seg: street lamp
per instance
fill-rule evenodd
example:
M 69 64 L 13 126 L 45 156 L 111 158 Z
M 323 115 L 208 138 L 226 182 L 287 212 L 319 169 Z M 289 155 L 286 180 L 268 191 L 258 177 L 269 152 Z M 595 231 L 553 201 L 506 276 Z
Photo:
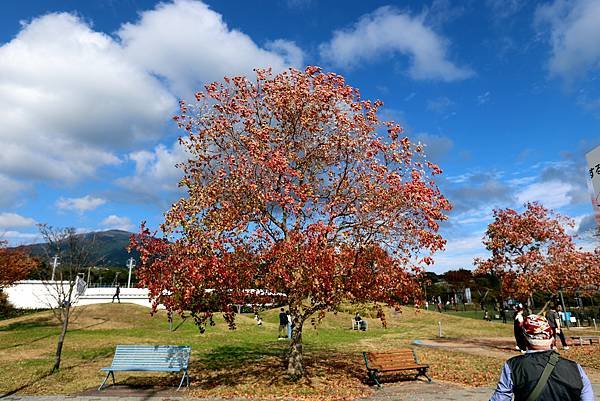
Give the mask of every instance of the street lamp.
M 53 259 L 53 265 L 52 272 L 51 281 L 54 281 L 55 279 L 55 273 L 56 267 L 60 264 L 58 261 L 59 258 L 56 254 Z
M 132 270 L 135 265 L 135 262 L 133 258 L 129 258 L 128 263 L 129 272 L 128 279 L 128 283 L 127 288 L 130 288 L 131 284 L 131 276 Z

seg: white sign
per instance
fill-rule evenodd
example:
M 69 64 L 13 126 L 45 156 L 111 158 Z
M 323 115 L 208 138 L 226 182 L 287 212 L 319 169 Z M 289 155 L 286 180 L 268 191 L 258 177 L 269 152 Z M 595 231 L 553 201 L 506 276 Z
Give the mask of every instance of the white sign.
M 585 155 L 588 163 L 588 176 L 591 180 L 593 192 L 593 203 L 596 208 L 600 208 L 600 145 L 593 150 Z

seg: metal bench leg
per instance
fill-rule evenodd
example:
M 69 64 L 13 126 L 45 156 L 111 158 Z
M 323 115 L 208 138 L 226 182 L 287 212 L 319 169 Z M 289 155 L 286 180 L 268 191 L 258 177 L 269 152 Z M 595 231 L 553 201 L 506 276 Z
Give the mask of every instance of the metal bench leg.
M 115 382 L 115 379 L 113 371 L 109 371 L 107 374 L 107 375 L 102 383 L 98 389 L 98 391 L 102 390 L 103 387 L 108 379 L 109 376 L 112 376 L 113 384 L 114 386 Z
M 186 370 L 183 375 L 178 388 L 177 387 L 177 391 L 179 391 L 184 381 L 187 377 L 187 385 L 189 388 L 189 376 L 187 370 Z
M 421 369 L 423 370 L 420 370 L 419 374 L 424 376 L 428 379 L 428 383 L 431 383 L 432 381 L 432 379 L 428 375 L 426 369 Z
M 378 372 L 375 370 L 369 370 L 368 372 L 369 376 L 376 384 L 380 389 L 382 387 L 380 381 L 379 382 Z

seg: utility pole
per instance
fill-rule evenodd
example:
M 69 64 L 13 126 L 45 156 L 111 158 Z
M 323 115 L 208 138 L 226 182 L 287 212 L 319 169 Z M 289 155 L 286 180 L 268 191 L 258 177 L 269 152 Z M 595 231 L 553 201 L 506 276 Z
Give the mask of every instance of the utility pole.
M 133 258 L 129 258 L 128 263 L 129 272 L 128 279 L 128 283 L 127 288 L 130 288 L 131 284 L 131 276 L 132 270 L 135 265 L 135 262 Z
M 53 266 L 51 280 L 52 281 L 56 280 L 55 279 L 55 272 L 56 268 L 59 264 L 58 260 L 59 258 L 56 254 L 53 259 Z
M 91 266 L 88 267 L 87 278 L 87 284 L 88 288 L 89 288 L 91 284 L 90 281 L 90 272 Z

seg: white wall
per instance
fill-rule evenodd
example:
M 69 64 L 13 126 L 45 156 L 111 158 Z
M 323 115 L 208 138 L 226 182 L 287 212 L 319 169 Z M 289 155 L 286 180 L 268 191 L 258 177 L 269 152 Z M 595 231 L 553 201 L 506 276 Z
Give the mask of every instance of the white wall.
M 77 305 L 85 305 L 103 303 L 108 303 L 112 302 L 113 295 L 115 294 L 115 288 L 107 287 L 105 288 L 102 287 L 98 288 L 87 288 L 83 294 L 79 298 Z M 121 303 L 134 303 L 140 305 L 145 306 L 150 308 L 152 306 L 148 298 L 148 289 L 144 288 L 121 288 L 120 294 L 119 296 Z M 116 297 L 114 302 L 117 302 Z
M 61 283 L 57 281 L 26 280 L 17 282 L 13 286 L 3 289 L 9 301 L 14 307 L 22 309 L 37 309 L 48 308 L 51 306 L 57 306 L 57 288 L 60 288 Z M 80 279 L 76 286 L 78 293 L 73 295 L 73 305 L 86 305 L 104 303 L 110 303 L 115 292 L 115 288 L 110 287 L 102 288 L 87 288 L 84 281 Z M 121 303 L 133 303 L 151 308 L 151 304 L 148 298 L 148 289 L 140 288 L 121 288 L 120 297 Z M 63 282 L 63 291 L 68 291 L 68 282 Z
M 33 309 L 57 307 L 59 298 L 58 293 L 61 285 L 61 281 L 23 280 L 16 283 L 12 286 L 6 288 L 2 291 L 6 294 L 9 301 L 14 307 L 22 309 Z M 67 293 L 69 289 L 69 282 L 62 282 L 63 293 Z M 73 294 L 74 299 L 77 294 Z M 76 287 L 73 291 L 76 292 Z

